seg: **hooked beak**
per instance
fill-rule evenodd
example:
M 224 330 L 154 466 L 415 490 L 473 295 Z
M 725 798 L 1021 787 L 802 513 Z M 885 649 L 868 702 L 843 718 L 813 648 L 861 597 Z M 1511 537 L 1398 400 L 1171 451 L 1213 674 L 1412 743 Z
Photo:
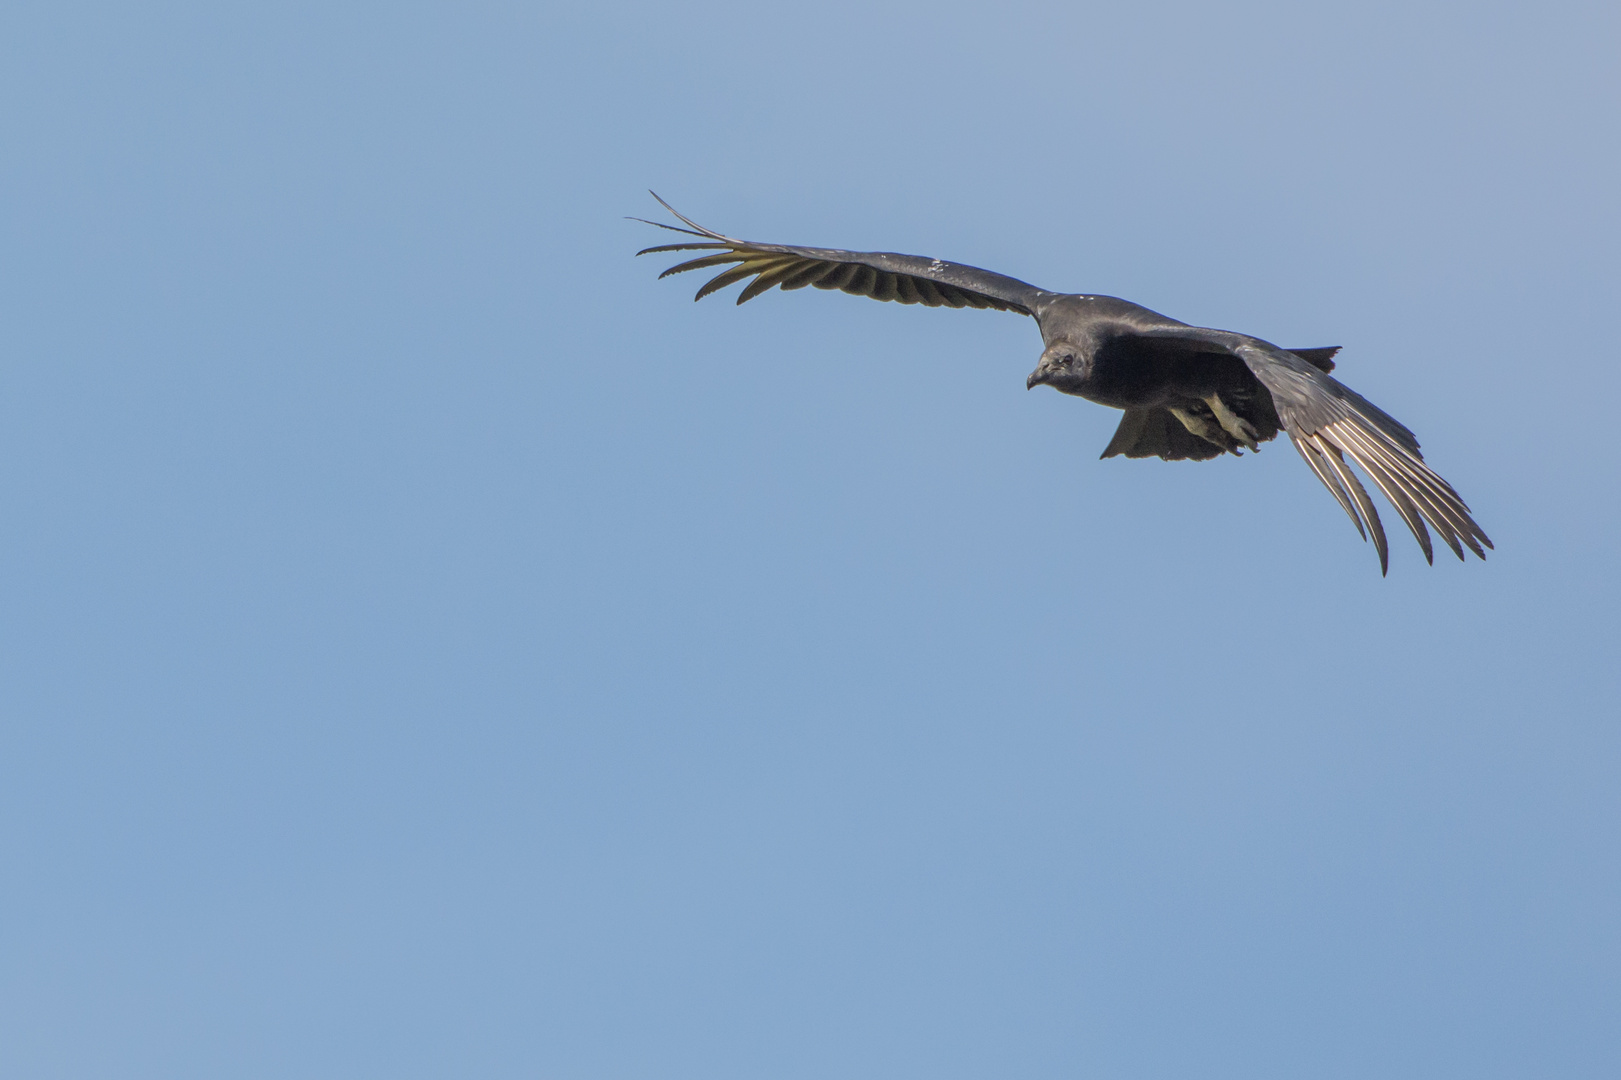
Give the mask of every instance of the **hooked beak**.
M 1027 390 L 1032 389 L 1038 385 L 1044 384 L 1047 380 L 1047 373 L 1039 368 L 1028 376 L 1027 381 Z

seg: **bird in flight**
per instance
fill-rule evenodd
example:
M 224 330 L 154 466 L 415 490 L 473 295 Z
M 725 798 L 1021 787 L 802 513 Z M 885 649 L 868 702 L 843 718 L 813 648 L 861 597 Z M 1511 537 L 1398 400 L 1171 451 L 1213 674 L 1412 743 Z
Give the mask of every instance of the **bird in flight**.
M 647 248 L 637 254 L 707 251 L 660 274 L 723 268 L 698 290 L 695 300 L 752 277 L 737 296 L 738 305 L 777 286 L 786 291 L 811 286 L 900 303 L 1016 312 L 1034 317 L 1046 346 L 1026 388 L 1042 385 L 1125 412 L 1102 457 L 1206 460 L 1247 448 L 1253 451 L 1283 430 L 1312 471 L 1340 504 L 1365 540 L 1371 535 L 1383 573 L 1388 572 L 1388 543 L 1376 507 L 1348 462 L 1354 462 L 1389 499 L 1433 565 L 1431 527 L 1462 561 L 1465 546 L 1481 559 L 1492 545 L 1454 489 L 1425 463 L 1412 431 L 1331 376 L 1338 347 L 1286 350 L 1249 335 L 1186 325 L 1134 303 L 1108 296 L 1051 292 L 994 272 L 942 260 L 884 252 L 859 252 L 736 240 L 700 226 L 653 193 L 655 199 L 687 227 L 635 219 L 695 238 Z

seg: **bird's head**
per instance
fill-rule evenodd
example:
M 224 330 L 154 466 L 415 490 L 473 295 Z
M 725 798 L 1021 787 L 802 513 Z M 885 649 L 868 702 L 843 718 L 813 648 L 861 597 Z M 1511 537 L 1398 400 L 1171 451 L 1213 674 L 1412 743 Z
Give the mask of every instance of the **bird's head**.
M 1042 355 L 1037 366 L 1027 379 L 1027 390 L 1039 385 L 1051 385 L 1062 392 L 1085 381 L 1090 369 L 1090 359 L 1081 347 L 1070 342 L 1059 340 L 1049 345 Z

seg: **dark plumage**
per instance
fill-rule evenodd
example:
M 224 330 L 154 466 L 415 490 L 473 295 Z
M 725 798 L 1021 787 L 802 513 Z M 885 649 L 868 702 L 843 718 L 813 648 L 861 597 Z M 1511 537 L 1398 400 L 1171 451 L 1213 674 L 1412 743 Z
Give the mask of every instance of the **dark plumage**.
M 711 251 L 665 270 L 661 277 L 694 269 L 723 268 L 699 290 L 695 299 L 751 277 L 736 300 L 740 304 L 774 287 L 790 290 L 810 286 L 905 303 L 1011 311 L 1035 317 L 1046 347 L 1026 387 L 1043 385 L 1125 411 L 1119 427 L 1102 455 L 1202 460 L 1251 449 L 1285 431 L 1307 464 L 1344 509 L 1365 539 L 1371 534 L 1383 572 L 1388 570 L 1388 547 L 1382 523 L 1367 492 L 1347 463 L 1354 462 L 1391 501 L 1433 564 L 1432 528 L 1461 560 L 1465 546 L 1482 559 L 1490 542 L 1454 489 L 1425 463 L 1413 432 L 1331 376 L 1338 347 L 1286 350 L 1249 335 L 1189 326 L 1128 301 L 1106 296 L 1055 293 L 976 267 L 914 256 L 756 243 L 729 238 L 700 226 L 658 200 L 689 228 L 646 222 L 699 239 L 647 248 L 638 253 Z

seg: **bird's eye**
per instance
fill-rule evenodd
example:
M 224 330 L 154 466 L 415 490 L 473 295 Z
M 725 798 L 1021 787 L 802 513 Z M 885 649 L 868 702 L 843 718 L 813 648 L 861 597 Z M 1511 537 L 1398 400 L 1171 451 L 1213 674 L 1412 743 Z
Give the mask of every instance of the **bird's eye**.
M 1060 366 L 1068 367 L 1072 365 L 1075 359 L 1073 354 L 1065 354 L 1060 359 Z

